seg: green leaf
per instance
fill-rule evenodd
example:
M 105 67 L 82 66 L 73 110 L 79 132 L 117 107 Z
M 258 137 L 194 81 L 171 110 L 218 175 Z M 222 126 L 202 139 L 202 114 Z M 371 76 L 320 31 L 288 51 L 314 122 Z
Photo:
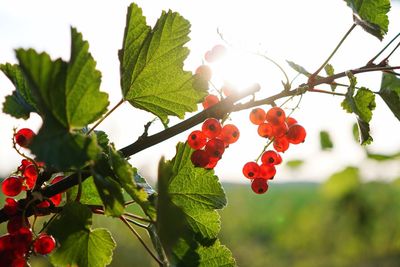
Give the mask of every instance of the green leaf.
M 350 113 L 353 113 L 357 115 L 357 121 L 359 129 L 360 137 L 360 143 L 363 145 L 370 144 L 373 140 L 370 135 L 370 131 L 369 122 L 372 117 L 372 112 L 375 108 L 375 96 L 373 92 L 368 89 L 363 87 L 357 90 L 356 96 L 353 96 L 355 89 L 356 82 L 356 78 L 350 73 L 348 73 L 349 78 L 351 83 L 346 94 L 346 96 L 341 105 L 342 105 L 343 109 Z
M 290 161 L 286 161 L 286 166 L 292 169 L 296 169 L 300 167 L 304 164 L 304 161 L 302 160 L 288 160 Z
M 81 187 L 82 185 L 82 190 L 80 199 L 80 203 L 88 205 L 99 205 L 97 206 L 103 205 L 103 203 L 98 192 L 92 176 L 82 182 Z M 67 191 L 67 196 L 68 202 L 70 202 L 75 200 L 78 192 L 78 185 L 71 188 Z
M 327 76 L 333 76 L 334 74 L 334 69 L 332 65 L 330 64 L 326 64 L 324 68 L 325 72 L 326 72 Z M 336 91 L 335 90 L 337 86 L 334 82 L 330 85 L 332 91 Z
M 109 158 L 109 163 L 112 170 L 117 180 L 118 180 L 122 187 L 131 197 L 134 200 L 139 204 L 147 216 L 154 220 L 156 219 L 156 213 L 154 200 L 156 193 L 151 187 L 145 180 L 145 179 L 138 174 L 136 169 L 132 167 L 128 161 L 122 156 L 120 152 L 116 150 L 113 146 L 109 146 L 108 154 Z
M 299 73 L 305 75 L 307 77 L 308 77 L 312 74 L 309 72 L 303 67 L 291 61 L 286 60 L 290 67 Z
M 227 248 L 225 246 L 221 245 L 219 241 L 216 241 L 212 246 L 206 247 L 203 246 L 199 247 L 197 251 L 200 256 L 200 264 L 197 266 L 206 267 L 232 267 L 236 266 L 236 263 L 232 255 L 231 251 Z
M 320 131 L 320 144 L 321 150 L 329 150 L 333 148 L 333 143 L 330 137 L 330 136 L 329 132 L 325 131 Z
M 391 154 L 385 154 L 371 153 L 371 152 L 367 150 L 367 156 L 370 160 L 371 159 L 381 162 L 381 161 L 398 160 L 396 159 L 400 158 L 400 152 L 395 153 Z
M 121 86 L 124 99 L 127 100 L 135 107 L 151 112 L 157 116 L 165 123 L 170 115 L 182 118 L 186 112 L 192 112 L 197 110 L 197 103 L 205 96 L 206 92 L 193 88 L 194 76 L 189 72 L 183 70 L 183 62 L 190 51 L 184 45 L 189 41 L 190 23 L 177 13 L 171 12 L 163 12 L 153 29 L 147 26 L 145 19 L 140 8 L 135 4 L 131 4 L 128 10 L 127 20 L 124 37 L 123 47 L 120 53 Z
M 358 190 L 361 183 L 359 172 L 359 169 L 355 167 L 346 167 L 345 169 L 330 176 L 330 177 L 325 183 L 322 188 L 323 194 L 329 198 L 336 199 L 340 199 L 345 197 L 357 190 Z
M 396 75 L 387 73 L 383 73 L 381 85 L 381 90 L 380 88 L 379 94 L 399 121 L 400 119 L 400 80 Z
M 106 110 L 108 103 L 108 94 L 99 92 L 100 78 L 100 72 L 95 69 L 95 62 L 88 51 L 88 43 L 82 40 L 82 36 L 75 29 L 71 28 L 72 44 L 70 63 L 66 63 L 60 59 L 54 61 L 45 53 L 39 54 L 31 49 L 27 50 L 19 49 L 16 52 L 21 69 L 33 93 L 37 98 L 37 107 L 43 118 L 43 126 L 34 140 L 30 148 L 38 159 L 58 168 L 64 169 L 72 167 L 78 168 L 84 165 L 87 161 L 96 159 L 100 149 L 95 142 L 95 138 L 74 132 L 74 129 L 80 129 L 99 118 Z
M 381 40 L 388 30 L 389 20 L 387 14 L 389 11 L 391 6 L 390 4 L 390 0 L 345 0 L 348 6 L 353 10 L 353 14 L 354 22 L 362 27 L 366 31 Z
M 83 205 L 75 202 L 73 202 L 64 206 L 60 214 L 50 225 L 48 229 L 48 233 L 53 235 L 60 246 L 50 256 L 51 263 L 56 266 L 78 266 L 83 267 L 96 266 L 105 266 L 111 263 L 112 257 L 112 252 L 116 245 L 109 232 L 105 229 L 91 229 L 92 219 L 92 215 L 90 209 Z
M 6 97 L 5 101 L 3 105 L 3 112 L 15 117 L 16 118 L 28 119 L 31 112 L 37 112 L 36 107 L 35 101 L 32 95 L 32 92 L 27 83 L 18 65 L 12 65 L 8 63 L 6 64 L 1 64 L 0 69 L 9 79 L 13 84 L 15 86 L 15 90 L 12 95 Z

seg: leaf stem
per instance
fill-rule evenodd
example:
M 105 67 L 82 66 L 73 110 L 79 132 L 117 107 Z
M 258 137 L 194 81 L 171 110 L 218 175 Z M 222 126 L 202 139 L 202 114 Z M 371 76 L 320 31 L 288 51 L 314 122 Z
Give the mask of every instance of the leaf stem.
M 153 259 L 157 261 L 160 266 L 163 266 L 162 260 L 161 262 L 157 257 L 150 249 L 140 235 L 129 223 L 128 221 L 124 216 L 120 216 L 121 221 L 125 222 L 124 223 L 130 230 L 138 239 L 140 242 L 148 252 L 153 258 Z
M 123 99 L 121 99 L 115 106 L 104 115 L 101 119 L 97 121 L 95 125 L 87 132 L 87 135 L 91 135 L 89 134 L 92 133 L 94 129 L 98 126 L 113 112 L 121 105 L 123 104 L 125 100 Z
M 307 90 L 310 92 L 314 92 L 328 94 L 332 95 L 345 96 L 345 95 L 346 94 L 342 93 L 335 92 L 322 90 L 320 89 L 312 88 Z
M 132 213 L 125 212 L 124 214 L 125 216 L 140 220 L 144 222 L 151 223 L 152 223 L 154 222 L 148 219 L 137 215 Z
M 343 43 L 347 38 L 352 31 L 356 26 L 356 25 L 354 22 L 348 31 L 347 31 L 335 48 L 332 52 L 324 62 L 309 78 L 309 83 L 313 84 L 313 82 L 315 79 L 315 78 L 319 73 L 325 66 L 330 60 L 338 50 Z
M 400 36 L 400 33 L 398 33 L 384 48 L 379 51 L 381 52 L 379 52 L 371 59 L 370 59 L 366 65 L 367 66 L 373 65 L 373 61 L 374 61 L 389 47 L 395 40 L 396 39 Z

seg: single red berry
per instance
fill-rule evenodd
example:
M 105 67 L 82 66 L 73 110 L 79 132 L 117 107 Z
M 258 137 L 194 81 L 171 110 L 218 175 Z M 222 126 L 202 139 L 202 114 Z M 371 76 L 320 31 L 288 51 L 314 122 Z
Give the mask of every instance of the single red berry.
M 11 198 L 6 198 L 5 200 L 5 204 L 3 209 L 5 214 L 9 216 L 12 216 L 16 214 L 18 210 L 18 203 L 15 199 Z
M 306 132 L 303 126 L 302 126 L 298 124 L 295 124 L 291 125 L 286 135 L 289 142 L 293 144 L 298 144 L 304 142 L 306 136 Z
M 31 129 L 27 128 L 23 128 L 19 130 L 14 134 L 14 139 L 17 144 L 22 147 L 28 147 L 30 144 L 35 135 L 35 134 Z
M 40 254 L 45 255 L 51 253 L 54 249 L 56 245 L 56 242 L 53 236 L 49 235 L 45 233 L 43 233 L 39 235 L 39 236 L 34 242 L 33 247 L 35 252 Z
M 257 178 L 252 181 L 251 186 L 252 190 L 257 194 L 262 194 L 266 193 L 268 189 L 268 185 L 267 180 L 261 178 Z
M 195 150 L 192 154 L 191 156 L 191 160 L 194 166 L 197 167 L 204 167 L 208 165 L 210 161 L 210 157 L 208 153 L 206 151 L 202 150 Z
M 196 69 L 195 74 L 200 76 L 203 79 L 207 81 L 209 81 L 211 79 L 212 73 L 211 68 L 209 66 L 205 65 L 201 65 Z
M 32 231 L 30 227 L 21 227 L 18 231 L 12 234 L 11 235 L 12 242 L 13 244 L 13 248 L 17 255 L 24 256 L 29 251 L 33 237 Z
M 250 120 L 253 124 L 258 125 L 263 124 L 266 118 L 266 112 L 261 108 L 254 108 L 250 113 Z
M 281 124 L 286 120 L 286 116 L 284 110 L 278 107 L 274 107 L 270 109 L 269 109 L 266 115 L 266 120 L 270 123 L 274 125 L 277 124 Z
M 33 164 L 29 164 L 31 165 L 26 166 L 24 171 L 23 174 L 23 175 L 26 180 L 26 185 L 27 185 L 29 189 L 33 188 L 36 182 L 38 175 L 38 171 L 35 165 Z
M 0 236 L 0 252 L 3 251 L 8 250 L 12 248 L 11 236 L 10 234 L 7 234 Z
M 219 103 L 220 100 L 219 99 L 216 95 L 210 94 L 205 97 L 203 102 L 202 103 L 203 108 L 206 109 L 218 103 Z
M 194 130 L 196 131 L 191 132 L 188 137 L 188 145 L 193 149 L 197 150 L 203 148 L 207 142 L 207 138 L 202 131 L 198 130 Z
M 273 145 L 274 149 L 278 152 L 285 152 L 289 147 L 289 142 L 285 135 L 281 137 L 277 138 L 274 139 Z
M 268 165 L 277 165 L 281 163 L 282 162 L 282 158 L 281 158 L 280 154 L 273 150 L 269 150 L 267 151 L 266 151 L 262 154 L 261 159 L 262 163 Z
M 221 132 L 222 127 L 220 123 L 217 119 L 213 118 L 209 118 L 205 120 L 202 125 L 202 131 L 205 135 L 207 137 L 210 139 L 217 137 Z
M 259 165 L 255 162 L 247 162 L 243 167 L 242 171 L 245 177 L 250 178 L 248 179 L 253 179 L 258 177 L 260 170 L 260 169 Z
M 271 124 L 269 123 L 263 123 L 259 125 L 257 132 L 258 132 L 259 136 L 267 138 L 271 138 L 273 135 L 273 129 Z
M 286 123 L 287 122 L 284 122 L 280 124 L 276 124 L 272 125 L 272 131 L 273 131 L 272 135 L 275 137 L 280 137 L 285 135 L 288 131 L 288 127 Z
M 221 158 L 225 150 L 225 143 L 221 139 L 213 138 L 208 141 L 205 147 L 205 150 L 211 158 Z
M 240 132 L 238 128 L 235 125 L 231 124 L 227 124 L 225 125 L 224 125 L 219 136 L 220 139 L 223 140 L 224 143 L 228 145 L 231 144 L 235 143 L 239 138 L 240 136 Z
M 276 170 L 274 165 L 261 164 L 260 167 L 259 178 L 266 179 L 273 179 L 276 173 Z
M 211 169 L 215 168 L 215 167 L 217 164 L 220 158 L 218 158 L 210 157 L 210 161 L 209 162 L 205 167 L 205 169 Z
M 213 54 L 211 50 L 210 50 L 206 52 L 204 56 L 204 59 L 208 62 L 210 63 L 214 61 Z
M 22 190 L 23 184 L 23 180 L 19 177 L 11 176 L 3 180 L 2 185 L 2 191 L 4 194 L 4 195 L 13 197 L 14 196 L 18 195 Z
M 289 127 L 294 124 L 297 123 L 297 120 L 291 117 L 287 117 L 286 120 L 286 122 L 288 126 Z
M 50 198 L 51 202 L 55 205 L 53 206 L 57 206 L 61 203 L 62 199 L 62 193 L 60 193 L 55 195 L 51 197 Z M 63 175 L 59 175 L 55 177 L 51 182 L 51 184 L 53 184 L 57 183 L 65 178 L 64 177 Z
M 24 221 L 22 217 L 23 216 L 18 215 L 10 218 L 7 224 L 7 227 L 8 233 L 13 234 L 18 232 L 21 228 L 26 227 L 30 227 L 30 225 L 28 219 L 25 217 Z
M 32 162 L 26 159 L 22 159 L 21 164 L 18 168 L 19 171 L 24 172 L 24 171 L 26 167 L 27 166 L 31 164 L 32 164 Z
M 25 258 L 23 257 L 19 257 L 14 259 L 13 260 L 11 264 L 12 267 L 23 267 L 27 266 L 27 263 Z

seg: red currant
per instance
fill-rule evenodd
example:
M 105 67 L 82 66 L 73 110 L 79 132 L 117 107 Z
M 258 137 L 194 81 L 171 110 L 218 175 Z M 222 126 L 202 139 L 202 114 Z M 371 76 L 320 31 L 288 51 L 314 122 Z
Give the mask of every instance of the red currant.
M 15 133 L 14 138 L 15 141 L 19 146 L 24 147 L 28 147 L 30 144 L 35 135 L 35 134 L 31 129 L 27 128 L 22 128 Z
M 188 139 L 188 145 L 193 149 L 197 150 L 203 148 L 207 142 L 207 138 L 202 131 L 198 130 L 196 130 L 189 134 Z
M 216 138 L 213 138 L 208 141 L 205 147 L 205 150 L 208 154 L 210 158 L 221 158 L 225 150 L 225 145 L 224 141 L 221 140 Z
M 23 180 L 19 177 L 12 176 L 7 178 L 2 182 L 2 191 L 4 194 L 4 195 L 13 197 L 14 196 L 18 195 L 22 190 L 23 184 Z
M 282 158 L 281 158 L 280 154 L 275 151 L 271 150 L 267 150 L 269 151 L 266 151 L 262 154 L 261 159 L 262 163 L 268 165 L 277 165 L 281 163 L 282 162 Z
M 54 249 L 56 245 L 56 242 L 53 236 L 49 235 L 45 233 L 43 233 L 39 235 L 39 236 L 34 242 L 33 247 L 35 252 L 40 254 L 45 255 L 51 253 Z
M 268 185 L 267 180 L 261 178 L 257 178 L 252 181 L 251 186 L 252 190 L 257 194 L 262 194 L 266 193 L 268 189 Z
M 217 119 L 213 118 L 208 118 L 210 119 L 205 120 L 203 124 L 202 125 L 202 131 L 205 135 L 207 137 L 210 139 L 217 137 L 221 132 L 222 127 L 220 123 Z
M 250 114 L 250 120 L 253 124 L 258 125 L 263 124 L 266 118 L 266 112 L 261 108 L 256 108 L 252 110 Z
M 205 169 L 213 169 L 217 164 L 219 160 L 219 158 L 210 157 L 210 161 L 209 162 L 205 167 Z
M 23 175 L 26 179 L 26 183 L 29 189 L 33 188 L 34 185 L 36 181 L 38 176 L 38 172 L 35 165 L 33 164 L 29 164 L 31 165 L 26 166 L 24 170 Z
M 259 136 L 267 138 L 271 138 L 273 135 L 273 129 L 271 124 L 267 123 L 263 123 L 261 124 L 260 124 L 257 131 L 258 131 Z
M 18 215 L 10 218 L 7 224 L 7 227 L 8 233 L 13 234 L 18 232 L 21 228 L 30 226 L 28 219 L 25 217 L 24 221 L 22 217 L 23 216 Z
M 262 164 L 261 166 L 260 164 L 260 169 L 259 178 L 266 179 L 273 179 L 276 173 L 276 170 L 274 166 L 272 165 Z
M 288 127 L 286 123 L 284 122 L 280 124 L 278 124 L 272 125 L 273 136 L 275 137 L 279 137 L 283 136 L 287 133 L 288 129 Z
M 294 124 L 297 123 L 297 120 L 291 117 L 287 117 L 286 122 L 288 126 L 289 127 Z
M 260 170 L 260 169 L 259 165 L 255 162 L 247 162 L 244 166 L 242 171 L 245 177 L 250 178 L 248 179 L 253 179 L 258 177 Z
M 201 65 L 196 69 L 195 74 L 199 75 L 202 78 L 207 81 L 209 81 L 211 79 L 212 73 L 211 68 L 209 66 L 205 65 Z
M 289 142 L 293 144 L 298 144 L 304 142 L 306 136 L 306 132 L 303 126 L 302 126 L 298 124 L 295 124 L 291 125 L 286 135 Z
M 26 159 L 22 159 L 21 164 L 18 168 L 19 171 L 23 172 L 28 165 L 32 164 L 32 162 Z
M 216 95 L 210 94 L 205 97 L 203 102 L 202 103 L 203 108 L 206 109 L 218 103 L 219 103 L 220 100 L 219 99 Z
M 273 143 L 273 146 L 276 151 L 281 152 L 285 152 L 289 147 L 289 142 L 285 135 L 281 137 L 277 138 L 276 137 Z
M 16 214 L 18 210 L 18 203 L 15 199 L 11 198 L 6 198 L 5 200 L 5 204 L 3 209 L 5 214 L 9 216 L 12 216 Z
M 206 151 L 202 150 L 195 150 L 192 154 L 191 156 L 191 160 L 194 166 L 197 167 L 204 167 L 208 165 L 210 161 L 210 157 L 208 153 Z
M 227 124 L 225 125 L 224 125 L 219 136 L 220 139 L 223 140 L 224 143 L 228 145 L 231 144 L 235 143 L 239 138 L 240 136 L 240 132 L 238 128 L 235 125 L 231 124 Z
M 270 123 L 275 125 L 276 124 L 281 124 L 286 120 L 286 116 L 284 110 L 278 107 L 273 107 L 267 112 L 266 116 L 266 120 Z

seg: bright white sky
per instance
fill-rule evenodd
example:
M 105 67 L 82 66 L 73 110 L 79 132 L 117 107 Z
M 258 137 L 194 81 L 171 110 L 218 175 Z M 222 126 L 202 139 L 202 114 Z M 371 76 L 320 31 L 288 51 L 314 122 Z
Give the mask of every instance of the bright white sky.
M 317 68 L 352 24 L 351 11 L 342 0 L 268 1 L 169 1 L 162 0 L 146 1 L 135 1 L 142 7 L 150 25 L 154 24 L 162 10 L 173 9 L 192 22 L 191 40 L 188 44 L 191 53 L 185 64 L 186 69 L 193 70 L 201 63 L 204 53 L 222 41 L 217 33 L 217 28 L 232 45 L 226 61 L 215 65 L 216 84 L 220 79 L 228 79 L 240 86 L 258 82 L 263 87 L 259 97 L 279 93 L 282 74 L 268 62 L 251 54 L 251 52 L 265 52 L 284 66 L 293 79 L 295 73 L 285 64 L 285 60 L 291 60 L 312 71 Z M 90 43 L 90 49 L 103 75 L 101 88 L 110 94 L 111 107 L 121 98 L 119 86 L 119 67 L 117 52 L 121 47 L 128 1 L 59 1 L 49 0 L 37 1 L 0 1 L 0 63 L 15 62 L 13 49 L 20 47 L 47 51 L 53 58 L 60 57 L 68 60 L 70 51 L 70 25 L 76 27 Z M 340 109 L 340 98 L 317 94 L 307 94 L 293 116 L 307 129 L 308 137 L 304 144 L 293 146 L 283 155 L 284 160 L 304 158 L 309 162 L 297 172 L 278 167 L 276 181 L 321 180 L 331 173 L 348 165 L 360 165 L 364 157 L 362 151 L 352 140 L 350 128 L 355 118 Z M 256 136 L 256 128 L 247 120 L 249 111 L 233 114 L 232 120 L 241 130 L 241 137 L 238 143 L 230 146 L 215 170 L 223 181 L 247 182 L 241 173 L 242 164 L 257 157 L 266 141 Z M 127 104 L 121 107 L 98 128 L 106 131 L 119 149 L 133 141 L 143 132 L 143 125 L 154 117 L 145 112 L 135 110 Z M 331 62 L 338 72 L 364 64 L 383 46 L 378 40 L 357 27 Z M 375 142 L 370 148 L 376 152 L 397 152 L 400 148 L 400 124 L 380 99 L 377 99 L 377 106 L 371 125 Z M 11 148 L 12 127 L 31 127 L 37 130 L 40 126 L 40 119 L 34 116 L 27 121 L 13 119 L 9 115 L 0 114 L 0 177 L 8 174 L 19 165 L 20 158 Z M 155 178 L 158 160 L 162 154 L 170 158 L 174 155 L 176 142 L 185 140 L 189 131 L 168 141 L 133 156 L 131 161 L 146 177 Z M 366 178 L 392 177 L 400 176 L 400 168 L 392 164 L 378 165 L 371 162 L 363 163 Z M 330 130 L 335 144 L 334 152 L 319 152 L 319 133 L 321 129 Z M 380 74 L 358 76 L 359 84 L 368 85 L 372 90 L 379 91 Z M 399 17 L 393 15 L 399 12 L 399 5 L 395 5 L 390 13 L 391 22 L 386 42 L 399 31 Z M 4 75 L 0 74 L 0 103 L 14 89 Z M 391 64 L 400 64 L 398 52 Z M 162 126 L 156 123 L 150 133 L 156 132 Z M 294 101 L 288 107 L 296 106 Z M 299 77 L 297 82 L 304 82 Z

